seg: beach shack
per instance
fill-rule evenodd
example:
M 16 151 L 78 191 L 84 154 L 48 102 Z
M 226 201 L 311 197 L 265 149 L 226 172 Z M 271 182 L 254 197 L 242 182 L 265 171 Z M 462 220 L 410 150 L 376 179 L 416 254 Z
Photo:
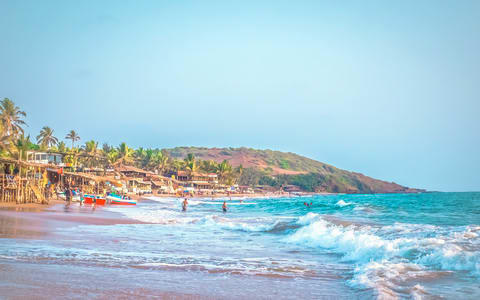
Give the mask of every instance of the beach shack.
M 150 171 L 146 171 L 132 166 L 120 166 L 115 169 L 115 170 L 121 174 L 126 177 L 135 178 L 144 178 L 148 176 L 154 175 L 156 174 Z
M 137 178 L 129 178 L 127 182 L 127 187 L 129 192 L 137 194 L 151 194 L 152 192 L 152 183 L 148 181 L 145 181 L 141 179 Z
M 178 187 L 179 183 L 178 181 L 172 178 L 167 177 L 159 175 L 153 175 L 148 177 L 152 185 L 152 192 L 155 192 L 159 194 L 168 194 L 175 193 L 175 191 Z
M 49 204 L 50 188 L 47 172 L 47 168 L 55 169 L 55 166 L 43 163 L 37 163 L 29 162 L 7 158 L 0 158 L 0 201 L 6 203 L 14 203 L 18 204 L 29 203 Z
M 88 173 L 78 172 L 63 172 L 62 177 L 62 187 L 68 186 L 71 188 L 77 188 L 84 193 L 89 194 L 93 194 L 102 195 L 114 191 L 122 191 L 123 184 L 119 181 L 111 177 L 103 176 L 99 176 Z
M 42 164 L 46 165 L 49 164 L 59 166 L 65 166 L 63 160 L 64 155 L 60 153 L 50 152 L 26 151 L 27 158 L 27 162 L 38 164 Z
M 152 193 L 152 184 L 149 178 L 157 174 L 147 171 L 131 166 L 119 166 L 114 170 L 120 174 L 122 178 L 126 183 L 126 187 L 129 192 L 137 194 L 147 194 Z
M 188 182 L 190 179 L 189 173 L 185 171 L 177 171 L 176 175 L 176 179 L 179 181 L 183 183 Z
M 176 175 L 177 179 L 184 187 L 188 187 L 191 191 L 210 194 L 214 191 L 215 187 L 218 183 L 218 178 L 217 174 L 213 173 L 190 172 L 182 171 L 178 171 Z

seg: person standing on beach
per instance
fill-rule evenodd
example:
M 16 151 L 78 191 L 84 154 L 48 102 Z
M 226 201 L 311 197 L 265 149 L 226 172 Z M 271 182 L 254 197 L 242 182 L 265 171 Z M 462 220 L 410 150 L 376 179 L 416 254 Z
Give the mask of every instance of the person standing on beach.
M 188 202 L 187 198 L 185 198 L 182 204 L 182 211 L 186 212 L 188 204 Z
M 222 209 L 225 214 L 227 211 L 227 205 L 225 200 L 222 206 Z
M 67 186 L 65 191 L 65 195 L 67 203 L 67 205 L 70 205 L 72 198 L 72 191 L 69 186 Z

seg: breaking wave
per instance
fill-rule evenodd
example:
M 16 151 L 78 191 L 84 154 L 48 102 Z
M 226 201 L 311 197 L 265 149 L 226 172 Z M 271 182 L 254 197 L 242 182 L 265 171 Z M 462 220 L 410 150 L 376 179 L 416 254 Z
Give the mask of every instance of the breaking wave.
M 346 202 L 343 200 L 339 200 L 336 204 L 337 206 L 341 207 L 350 206 L 348 205 L 352 205 L 354 204 L 350 202 Z
M 298 219 L 297 224 L 304 225 L 295 232 L 283 239 L 287 242 L 312 247 L 326 249 L 341 256 L 342 261 L 355 263 L 357 266 L 350 284 L 354 286 L 359 285 L 375 288 L 379 294 L 386 296 L 395 294 L 394 290 L 398 293 L 404 293 L 414 296 L 426 293 L 420 285 L 414 284 L 423 279 L 447 276 L 452 271 L 463 271 L 468 272 L 473 276 L 480 277 L 480 226 L 464 226 L 445 228 L 429 225 L 405 224 L 399 223 L 384 227 L 360 224 L 354 224 L 348 225 L 336 224 L 326 220 L 317 214 L 310 213 Z

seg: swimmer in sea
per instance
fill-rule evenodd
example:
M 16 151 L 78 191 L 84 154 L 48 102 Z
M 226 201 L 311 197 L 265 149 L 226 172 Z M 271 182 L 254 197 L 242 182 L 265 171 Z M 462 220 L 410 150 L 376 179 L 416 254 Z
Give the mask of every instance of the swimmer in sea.
M 186 212 L 188 204 L 188 201 L 186 197 L 182 203 L 182 211 Z
M 225 200 L 222 206 L 223 212 L 226 213 L 227 211 L 227 205 Z

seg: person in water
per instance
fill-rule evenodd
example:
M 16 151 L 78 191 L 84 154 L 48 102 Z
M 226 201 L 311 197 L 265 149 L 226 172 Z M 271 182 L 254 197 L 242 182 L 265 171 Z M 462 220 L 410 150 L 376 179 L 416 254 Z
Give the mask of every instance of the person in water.
M 187 210 L 188 202 L 187 198 L 186 197 L 182 203 L 182 211 L 186 211 Z
M 72 191 L 69 186 L 67 186 L 65 192 L 65 197 L 68 205 L 70 205 L 72 198 Z
M 227 211 L 227 205 L 225 200 L 222 206 L 223 212 L 226 213 Z

